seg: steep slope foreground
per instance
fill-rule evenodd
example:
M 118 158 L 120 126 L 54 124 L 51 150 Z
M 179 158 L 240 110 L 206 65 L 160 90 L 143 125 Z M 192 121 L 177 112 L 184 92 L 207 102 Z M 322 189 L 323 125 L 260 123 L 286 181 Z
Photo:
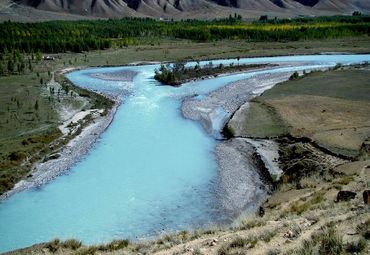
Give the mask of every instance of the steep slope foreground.
M 58 12 L 62 12 L 86 16 L 109 17 L 143 16 L 177 18 L 190 18 L 194 17 L 203 18 L 207 18 L 224 17 L 235 12 L 246 17 L 257 17 L 264 14 L 272 16 L 284 17 L 302 15 L 322 15 L 345 14 L 350 14 L 354 11 L 359 11 L 365 13 L 370 13 L 370 1 L 364 0 L 14 0 L 15 3 L 41 10 Z

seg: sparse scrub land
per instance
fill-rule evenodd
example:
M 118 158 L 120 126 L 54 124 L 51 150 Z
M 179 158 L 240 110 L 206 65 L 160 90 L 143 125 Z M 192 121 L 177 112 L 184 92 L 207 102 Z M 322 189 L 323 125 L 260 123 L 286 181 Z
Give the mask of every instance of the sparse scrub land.
M 128 247 L 130 243 L 129 242 L 128 240 L 114 240 L 106 244 L 103 244 L 95 246 L 91 246 L 87 247 L 82 245 L 81 241 L 74 239 L 70 239 L 63 241 L 58 240 L 60 239 L 55 239 L 43 245 L 44 248 L 48 249 L 49 252 L 53 253 L 57 253 L 58 251 L 69 250 L 76 251 L 72 254 L 88 255 L 89 254 L 93 255 L 97 252 L 111 252 L 124 249 L 124 248 Z
M 39 84 L 35 75 L 27 75 L 22 79 L 14 78 L 14 76 L 1 78 L 0 113 L 0 194 L 11 188 L 18 181 L 26 175 L 30 169 L 30 164 L 22 165 L 22 162 L 33 155 L 38 151 L 43 150 L 47 153 L 49 148 L 43 146 L 50 143 L 61 135 L 60 131 L 57 129 L 58 121 L 58 116 L 48 97 L 39 97 L 46 90 L 44 86 Z M 37 108 L 35 106 L 37 101 Z
M 237 237 L 228 244 L 223 246 L 218 250 L 217 254 L 219 255 L 223 255 L 242 254 L 248 254 L 247 250 L 248 250 L 255 247 L 258 241 L 256 238 L 247 238 Z
M 40 77 L 46 80 L 50 78 L 50 74 L 46 73 L 37 73 L 36 75 L 29 74 L 25 75 L 0 77 L 0 91 L 1 89 L 0 101 L 0 195 L 13 187 L 17 182 L 26 177 L 30 177 L 29 174 L 33 163 L 44 160 L 51 154 L 63 146 L 71 139 L 80 133 L 78 132 L 64 137 L 58 127 L 60 123 L 59 109 L 60 105 L 74 109 L 105 109 L 105 112 L 112 107 L 113 102 L 102 96 L 74 86 L 62 77 L 57 76 L 56 79 L 60 82 L 62 86 L 56 90 L 52 87 L 48 87 L 45 83 L 40 84 L 37 79 Z M 79 131 L 89 123 L 88 115 L 80 124 Z
M 330 255 L 353 254 L 364 254 L 365 251 L 368 245 L 365 239 L 361 238 L 355 241 L 345 243 L 342 236 L 338 232 L 335 227 L 326 227 L 321 229 L 311 236 L 312 237 L 308 240 L 303 241 L 302 248 L 291 252 L 287 254 L 308 255 Z

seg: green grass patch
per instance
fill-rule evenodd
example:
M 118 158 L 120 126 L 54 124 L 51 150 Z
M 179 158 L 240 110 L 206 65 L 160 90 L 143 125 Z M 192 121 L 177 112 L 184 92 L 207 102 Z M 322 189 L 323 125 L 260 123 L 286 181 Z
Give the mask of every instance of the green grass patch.
M 228 127 L 236 133 L 241 136 L 262 138 L 271 137 L 276 137 L 288 134 L 289 132 L 289 128 L 283 121 L 276 111 L 268 105 L 262 102 L 256 100 L 252 100 L 247 108 L 240 110 L 244 116 L 240 123 L 233 120 L 229 122 Z
M 324 201 L 324 193 L 322 192 L 315 192 L 310 198 L 308 201 L 296 201 L 291 204 L 288 210 L 289 213 L 296 214 L 300 215 L 301 214 L 307 211 L 313 206 L 318 204 Z
M 364 71 L 359 69 L 350 69 L 348 70 L 340 70 L 325 72 L 314 72 L 298 79 L 294 79 L 277 85 L 265 92 L 259 98 L 259 100 L 266 101 L 272 99 L 297 95 L 310 95 L 330 97 L 352 100 L 370 101 L 370 83 L 368 71 Z
M 334 182 L 332 183 L 339 185 L 348 185 L 350 182 L 354 181 L 354 177 L 352 176 L 346 176 L 342 177 L 338 179 L 334 180 Z

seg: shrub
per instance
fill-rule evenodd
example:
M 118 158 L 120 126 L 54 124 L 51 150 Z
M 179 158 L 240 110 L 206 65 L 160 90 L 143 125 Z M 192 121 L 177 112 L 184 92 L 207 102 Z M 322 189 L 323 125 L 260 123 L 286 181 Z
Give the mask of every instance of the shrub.
M 55 253 L 60 247 L 60 241 L 59 239 L 55 239 L 51 241 L 47 243 L 46 243 L 44 247 L 48 249 L 51 253 Z
M 346 248 L 346 252 L 349 253 L 355 253 L 359 254 L 363 251 L 364 251 L 367 245 L 366 239 L 362 238 L 356 242 L 354 242 L 347 244 Z
M 309 201 L 303 203 L 299 201 L 296 201 L 292 203 L 288 210 L 291 213 L 295 213 L 299 215 L 308 210 L 311 206 L 322 202 L 323 200 L 324 202 L 324 193 L 322 192 L 315 192 L 312 197 Z
M 197 248 L 191 253 L 194 255 L 201 255 L 204 253 L 201 252 L 199 248 Z
M 361 224 L 357 226 L 357 230 L 363 238 L 364 237 L 366 240 L 370 240 L 370 219 L 369 219 L 363 224 Z
M 188 231 L 184 230 L 182 232 L 181 230 L 178 234 L 178 237 L 183 241 L 187 240 L 189 238 L 189 234 Z
M 295 72 L 290 76 L 289 80 L 295 80 L 299 78 L 299 74 L 297 71 Z
M 250 238 L 244 239 L 240 237 L 238 237 L 232 241 L 229 245 L 229 248 L 245 248 L 247 245 L 250 248 L 254 248 L 258 241 L 256 238 Z
M 216 233 L 216 230 L 214 229 L 206 229 L 208 230 L 204 230 L 202 233 L 205 235 L 211 235 Z
M 119 250 L 125 248 L 129 245 L 129 241 L 127 240 L 113 240 L 113 241 L 106 245 L 109 251 L 114 251 Z
M 298 201 L 296 201 L 292 203 L 288 210 L 289 210 L 290 213 L 295 213 L 299 215 L 308 210 L 310 206 L 309 203 L 302 203 Z
M 253 218 L 249 219 L 241 221 L 238 227 L 239 230 L 247 230 L 256 227 L 258 227 L 266 225 L 266 223 L 263 219 L 257 218 Z
M 316 204 L 321 203 L 324 199 L 324 193 L 320 192 L 315 192 L 312 199 L 310 201 L 311 204 Z
M 248 240 L 240 237 L 238 237 L 232 241 L 229 245 L 229 248 L 241 248 L 247 245 L 249 242 Z
M 89 246 L 91 247 L 87 247 L 79 250 L 75 253 L 72 255 L 94 255 L 98 250 L 99 249 L 95 246 Z
M 74 250 L 76 250 L 81 247 L 82 244 L 81 241 L 74 239 L 71 239 L 67 240 L 62 243 L 62 247 Z
M 310 240 L 311 241 L 304 240 L 302 246 L 303 247 L 299 250 L 298 250 L 293 254 L 298 255 L 310 255 L 314 254 L 314 248 L 315 244 L 314 241 Z
M 259 19 L 259 21 L 267 21 L 268 20 L 268 16 L 266 15 L 261 15 Z
M 335 255 L 340 254 L 343 250 L 343 246 L 341 238 L 337 235 L 336 230 L 333 228 L 329 228 L 329 230 L 324 234 L 322 236 L 319 248 L 319 254 L 326 255 Z
M 22 152 L 11 152 L 8 157 L 9 160 L 14 161 L 18 161 L 22 160 L 26 158 L 26 155 Z
M 352 176 L 345 176 L 339 179 L 334 181 L 334 184 L 344 185 L 348 185 L 350 182 L 354 181 L 354 177 Z
M 269 250 L 266 254 L 267 255 L 276 255 L 280 254 L 280 251 L 277 249 L 271 249 L 273 250 Z
M 218 249 L 217 254 L 220 255 L 227 255 L 228 254 L 228 250 L 226 246 L 222 246 L 222 247 Z
M 267 231 L 259 236 L 258 238 L 263 241 L 267 243 L 271 241 L 271 240 L 276 234 L 276 230 L 272 230 L 274 231 Z

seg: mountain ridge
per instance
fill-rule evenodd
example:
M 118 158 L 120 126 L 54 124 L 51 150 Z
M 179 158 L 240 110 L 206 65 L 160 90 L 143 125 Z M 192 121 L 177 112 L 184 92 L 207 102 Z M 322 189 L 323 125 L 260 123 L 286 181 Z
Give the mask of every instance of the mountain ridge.
M 76 15 L 86 17 L 111 18 L 134 17 L 146 17 L 182 19 L 187 18 L 198 18 L 205 19 L 226 17 L 231 14 L 237 13 L 245 18 L 257 18 L 261 15 L 267 15 L 271 17 L 317 16 L 322 15 L 336 15 L 340 14 L 349 15 L 355 11 L 359 11 L 363 13 L 370 13 L 370 1 L 364 0 L 17 0 L 11 1 L 3 0 L 2 2 L 13 3 L 9 10 L 26 9 L 31 13 L 35 10 L 53 12 L 60 14 Z M 0 7 L 0 17 L 3 15 Z

